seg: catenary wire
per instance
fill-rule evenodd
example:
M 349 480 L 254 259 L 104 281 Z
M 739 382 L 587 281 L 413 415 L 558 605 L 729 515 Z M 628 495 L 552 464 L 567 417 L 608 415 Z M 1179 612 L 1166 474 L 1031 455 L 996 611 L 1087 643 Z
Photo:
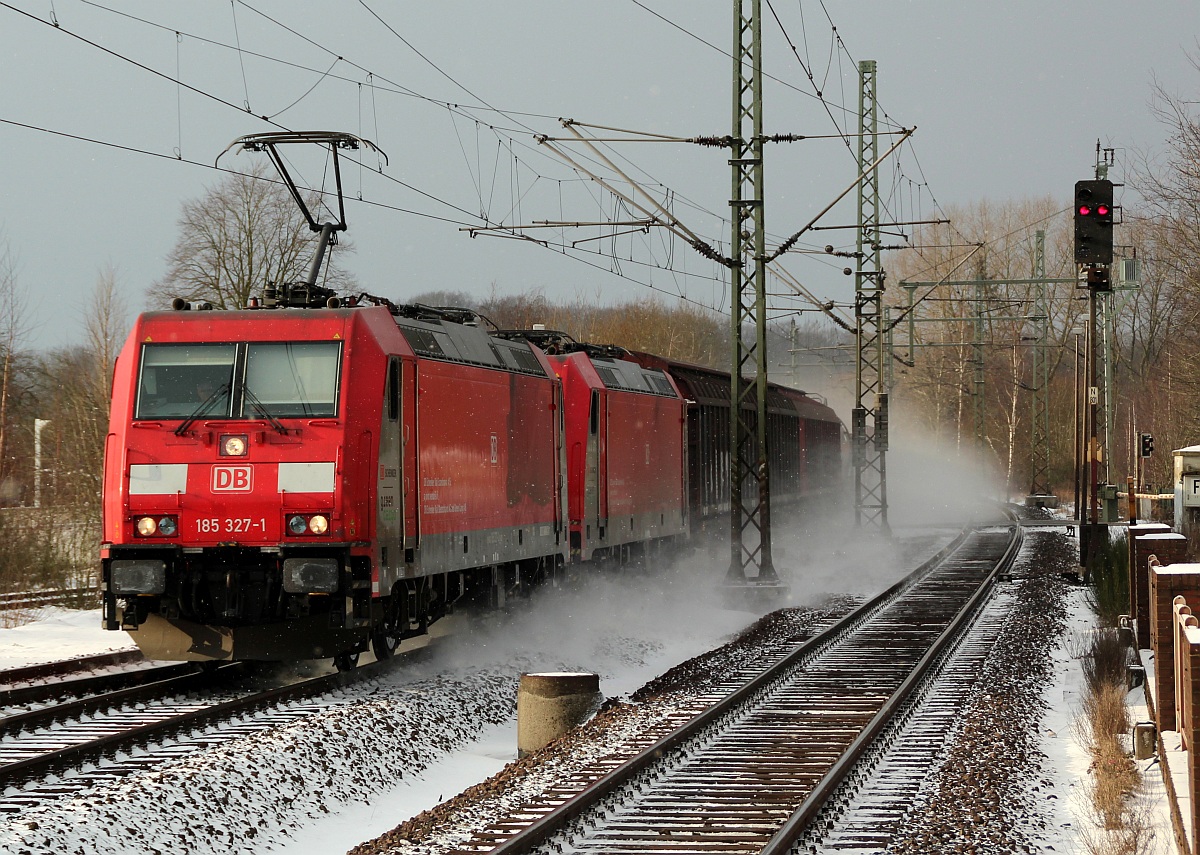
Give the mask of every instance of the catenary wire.
M 381 172 L 380 170 L 380 174 L 386 179 L 394 181 L 409 189 L 419 193 L 434 201 L 448 206 L 468 216 L 474 217 L 475 215 L 470 212 L 455 205 L 445 200 L 419 190 L 394 177 Z M 76 34 L 68 32 L 68 34 L 74 36 L 87 43 L 97 48 L 127 61 L 143 69 L 151 72 L 161 77 L 168 79 L 166 76 L 143 64 L 136 61 L 123 56 L 116 52 L 102 46 L 90 40 Z M 223 104 L 227 105 L 239 110 L 239 112 L 243 112 L 241 108 L 231 102 L 226 101 L 216 96 L 214 96 L 188 84 L 183 83 L 177 79 L 171 80 L 171 81 L 190 90 Z M 396 210 L 414 214 L 420 216 L 429 217 L 440 220 L 448 222 L 459 222 L 449 218 L 439 217 L 410 209 L 403 208 L 396 206 L 387 205 L 383 203 L 373 202 L 368 201 L 370 200 L 361 200 L 369 204 L 373 204 L 378 205 Z M 131 147 L 125 146 L 121 146 L 117 144 L 107 143 L 102 142 L 104 141 L 93 141 L 104 145 L 108 145 L 117 148 L 122 148 L 126 150 L 132 151 L 136 151 L 147 154 L 150 154 L 157 157 L 166 157 L 166 156 L 156 152 L 149 152 Z M 691 274 L 684 272 L 677 271 L 670 267 L 669 265 L 664 267 L 664 266 L 655 264 L 651 264 L 647 266 L 649 266 L 667 270 L 675 274 L 684 275 L 682 276 L 696 278 L 699 274 Z M 258 117 L 275 125 L 279 127 L 283 128 L 284 126 L 272 121 L 269 117 L 264 116 L 262 117 Z M 65 134 L 61 135 L 83 140 L 87 140 L 89 138 L 79 137 L 75 135 Z M 706 213 L 710 214 L 714 213 L 706 209 L 693 203 L 692 204 L 696 207 Z M 14 9 L 10 4 L 4 3 L 2 5 L 6 6 L 14 11 L 22 11 L 18 9 Z M 103 7 L 98 4 L 91 3 L 88 5 L 93 5 L 99 8 L 103 8 L 107 9 L 107 7 Z M 494 110 L 497 112 L 502 112 L 493 107 L 488 104 L 488 109 Z M 170 159 L 184 160 L 181 156 L 177 156 Z M 477 97 L 472 93 L 464 87 L 464 91 L 466 91 L 473 96 L 471 97 Z M 230 48 L 237 50 L 241 53 L 240 45 L 235 48 Z M 452 108 L 457 105 L 452 105 L 447 102 L 443 102 L 448 104 L 446 105 Z M 330 75 L 328 70 L 324 73 L 323 77 Z M 478 119 L 473 117 L 469 117 L 478 123 L 480 121 Z M 373 13 L 375 13 L 367 7 L 364 2 L 363 6 Z M 34 16 L 30 15 L 29 17 L 32 17 L 36 20 L 42 20 Z M 675 199 L 682 198 L 686 200 L 686 197 L 680 197 L 676 195 Z M 342 59 L 339 57 L 335 60 L 334 65 L 336 65 L 337 59 Z M 150 22 L 146 22 L 156 26 L 162 26 L 160 25 L 155 25 Z M 124 13 L 116 12 L 116 14 L 126 14 Z M 27 125 L 24 127 L 36 127 Z M 247 5 L 243 3 L 248 8 L 252 8 Z M 179 32 L 175 31 L 178 37 Z M 88 2 L 88 0 L 83 0 L 83 2 Z M 248 94 L 248 84 L 247 86 L 247 96 Z M 497 130 L 493 127 L 492 127 L 493 131 Z M 144 22 L 144 19 L 138 19 L 141 20 Z M 348 81 L 351 82 L 358 82 L 356 81 Z M 62 133 L 60 132 L 52 132 L 55 133 Z M 22 14 L 28 14 L 26 13 L 22 12 Z M 107 10 L 110 11 L 116 11 L 114 10 Z M 416 96 L 419 97 L 425 97 L 423 96 Z M 428 100 L 434 100 L 432 99 L 425 99 Z M 22 124 L 20 123 L 13 123 L 16 124 Z M 191 160 L 186 162 L 192 162 Z M 136 17 L 134 16 L 128 16 L 131 17 Z M 407 93 L 401 93 L 404 94 L 409 94 Z M 535 114 L 529 114 L 532 115 L 537 115 Z M 258 11 L 251 9 L 254 11 Z M 517 123 L 520 124 L 524 123 Z M 518 202 L 519 204 L 519 197 Z
M 2 124 L 111 149 L 197 167 L 222 173 L 260 180 L 283 186 L 281 181 L 169 154 L 56 130 L 0 117 Z M 575 261 L 624 279 L 634 284 L 667 294 L 717 314 L 728 315 L 726 310 L 680 294 L 673 294 L 655 285 L 626 276 L 580 256 L 587 255 L 609 258 L 601 252 L 573 247 L 568 244 L 556 244 L 531 238 L 531 242 L 552 250 L 561 250 L 560 254 Z M 368 199 L 359 199 L 360 204 L 468 228 L 478 224 L 473 214 L 471 221 L 456 220 L 417 210 Z M 633 259 L 625 259 L 627 263 L 680 275 L 696 280 L 722 284 L 721 277 L 674 270 L 658 265 Z M 327 192 L 307 187 L 302 189 L 318 193 L 324 198 Z

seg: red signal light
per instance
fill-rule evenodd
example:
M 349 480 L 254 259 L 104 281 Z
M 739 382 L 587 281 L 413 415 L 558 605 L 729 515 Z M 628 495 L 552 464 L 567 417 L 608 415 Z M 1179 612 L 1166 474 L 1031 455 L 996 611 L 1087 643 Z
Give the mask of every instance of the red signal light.
M 1114 189 L 1112 182 L 1104 179 L 1076 181 L 1074 197 L 1074 251 L 1075 263 L 1092 267 L 1110 265 L 1113 259 Z

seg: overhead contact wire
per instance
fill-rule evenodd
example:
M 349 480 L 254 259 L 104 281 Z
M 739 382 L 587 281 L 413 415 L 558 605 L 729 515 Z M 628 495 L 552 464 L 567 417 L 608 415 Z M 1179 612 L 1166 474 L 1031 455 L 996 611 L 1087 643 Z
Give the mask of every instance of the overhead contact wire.
M 166 157 L 161 153 L 94 139 L 90 138 L 47 129 L 21 123 L 4 120 L 8 123 L 65 137 L 101 145 L 135 153 L 143 154 L 155 157 Z M 165 79 L 172 79 L 154 69 L 138 61 L 121 54 L 79 34 L 64 30 L 69 35 L 95 48 L 127 62 L 135 66 Z M 380 171 L 382 176 L 435 202 L 442 204 L 467 216 L 474 216 L 469 212 L 452 203 L 414 187 L 394 177 Z M 379 202 L 374 202 L 367 200 L 362 200 L 367 204 L 371 204 L 380 207 L 440 221 L 455 223 L 460 222 L 451 219 L 421 212 L 412 209 L 408 209 Z M 241 112 L 247 111 L 231 102 L 186 83 L 177 78 L 171 81 L 175 83 L 180 87 L 186 87 L 188 90 L 221 104 L 237 109 Z M 271 18 L 243 2 L 242 4 L 276 24 L 324 50 L 328 50 L 292 29 Z M 183 31 L 177 31 L 142 19 L 109 9 L 96 3 L 90 3 L 88 4 L 111 12 L 133 18 L 149 25 L 167 29 L 173 32 L 181 33 Z M 452 109 L 462 109 L 461 105 L 455 105 L 448 102 L 438 102 L 434 99 L 429 99 L 403 87 L 398 87 L 402 92 L 402 94 L 411 94 L 416 97 L 433 102 L 445 104 Z M 10 4 L 6 2 L 0 2 L 0 6 L 19 13 L 42 23 L 47 23 L 36 16 L 23 11 L 14 7 Z M 485 108 L 506 116 L 526 130 L 530 130 L 521 121 L 513 120 L 513 116 L 498 109 L 485 102 Z M 267 116 L 255 116 L 258 118 L 270 124 L 283 130 L 289 130 L 287 127 L 273 120 Z M 448 75 L 444 75 L 474 98 L 481 100 L 468 89 L 460 84 Z M 172 158 L 177 160 L 211 168 L 206 164 L 184 159 L 181 155 Z M 235 48 L 231 48 L 239 51 L 239 60 L 244 53 L 253 53 L 242 49 L 240 44 Z M 415 52 L 436 68 L 438 67 L 426 57 L 414 48 Z M 248 81 L 244 81 L 245 94 L 247 95 L 247 108 L 249 104 L 248 91 Z M 364 3 L 362 5 L 369 11 L 378 18 L 379 16 Z M 654 290 L 662 290 L 655 288 L 652 283 L 638 283 L 650 287 Z M 659 267 L 659 269 L 669 269 L 656 264 L 647 264 L 648 267 Z M 502 132 L 502 129 L 498 129 L 493 126 L 489 125 L 493 132 Z M 395 32 L 393 28 L 380 18 L 381 22 L 391 30 Z M 525 194 L 521 193 L 517 200 L 518 205 Z M 265 57 L 274 61 L 287 62 L 270 57 Z M 703 306 L 705 305 L 693 300 L 689 300 L 689 302 L 694 302 L 698 305 Z M 203 40 L 211 43 L 220 45 L 220 43 L 209 40 Z M 403 41 L 406 41 L 398 33 L 394 33 Z M 223 172 L 233 172 L 233 170 L 220 169 Z M 360 69 L 361 67 L 353 63 L 349 63 Z M 694 274 L 687 274 L 683 274 L 699 278 Z M 324 76 L 329 76 L 331 72 L 327 71 Z M 302 67 L 292 63 L 290 64 L 297 67 Z M 352 81 L 348 80 L 345 82 L 352 82 L 357 83 L 357 81 Z M 521 114 L 524 115 L 539 115 L 537 114 Z M 372 86 L 373 91 L 378 87 Z M 704 306 L 712 310 L 713 307 Z M 444 74 L 439 67 L 438 71 Z M 514 158 L 518 159 L 513 151 Z M 89 2 L 89 0 L 83 0 L 83 2 Z M 224 48 L 229 46 L 221 45 Z M 637 262 L 639 265 L 644 263 Z M 475 122 L 479 119 L 473 119 Z
M 0 123 L 33 131 L 131 153 L 200 167 L 222 173 L 260 180 L 280 186 L 286 186 L 280 181 L 183 157 L 65 132 L 0 117 Z M 382 202 L 364 199 L 363 204 L 459 226 L 472 226 L 476 220 L 473 214 L 471 221 L 457 220 Z M 305 190 L 325 194 L 313 188 L 305 187 Z
M 256 116 L 251 112 L 231 102 L 186 83 L 174 80 L 168 75 L 151 67 L 54 23 L 49 22 L 33 14 L 12 5 L 4 0 L 0 0 L 0 6 L 65 34 L 117 59 L 123 61 L 165 80 L 179 85 L 198 95 L 252 116 L 285 131 L 290 129 L 264 116 Z

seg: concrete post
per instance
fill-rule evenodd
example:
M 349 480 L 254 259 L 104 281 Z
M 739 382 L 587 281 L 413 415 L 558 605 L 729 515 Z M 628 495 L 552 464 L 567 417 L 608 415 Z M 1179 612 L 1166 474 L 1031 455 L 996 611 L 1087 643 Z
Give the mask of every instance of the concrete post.
M 521 675 L 518 693 L 517 715 L 518 727 L 518 756 L 523 757 L 542 748 L 584 721 L 601 699 L 598 675 L 590 673 L 527 673 Z
M 1156 756 L 1157 730 L 1153 722 L 1136 722 L 1133 728 L 1132 735 L 1135 757 L 1139 760 L 1146 760 Z

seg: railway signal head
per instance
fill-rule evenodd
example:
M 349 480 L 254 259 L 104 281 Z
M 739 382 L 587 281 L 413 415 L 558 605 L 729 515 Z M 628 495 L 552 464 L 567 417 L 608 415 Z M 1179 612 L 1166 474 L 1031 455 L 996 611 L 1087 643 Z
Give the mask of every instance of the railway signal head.
M 1140 456 L 1146 458 L 1150 457 L 1152 454 L 1154 443 L 1152 434 L 1148 433 L 1140 433 Z
M 1075 229 L 1075 260 L 1077 264 L 1096 265 L 1107 265 L 1113 262 L 1113 183 L 1107 180 L 1087 180 L 1077 182 L 1075 186 L 1075 211 L 1074 215 Z

